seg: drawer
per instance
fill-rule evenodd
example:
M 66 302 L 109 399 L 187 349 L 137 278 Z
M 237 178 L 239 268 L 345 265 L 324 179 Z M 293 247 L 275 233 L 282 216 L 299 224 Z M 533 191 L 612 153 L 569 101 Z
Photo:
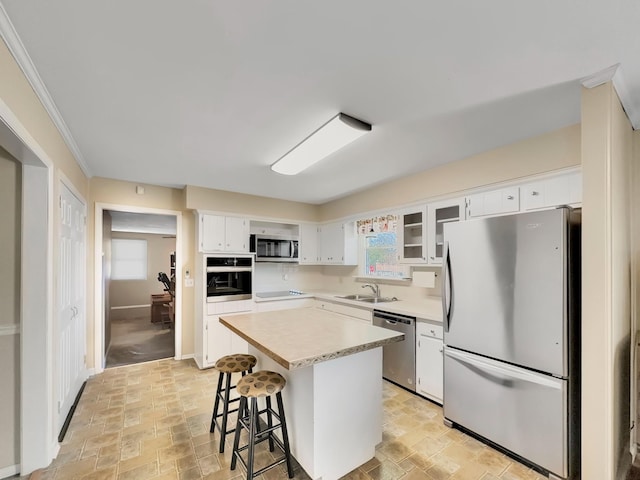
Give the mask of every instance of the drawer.
M 216 315 L 228 313 L 243 312 L 248 312 L 253 310 L 253 300 L 241 300 L 239 301 L 215 302 L 206 304 L 207 311 L 207 315 Z
M 424 336 L 439 339 L 443 339 L 443 329 L 442 325 L 438 325 L 418 320 L 416 322 L 416 336 Z

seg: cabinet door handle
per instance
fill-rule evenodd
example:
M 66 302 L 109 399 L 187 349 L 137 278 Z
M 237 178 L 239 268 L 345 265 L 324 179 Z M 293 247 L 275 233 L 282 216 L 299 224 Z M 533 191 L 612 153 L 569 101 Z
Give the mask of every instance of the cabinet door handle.
M 513 200 L 514 198 L 514 196 L 512 195 L 510 195 L 508 196 L 507 197 L 508 200 Z
M 539 194 L 539 192 L 537 191 L 532 191 L 531 195 L 534 196 L 538 196 Z

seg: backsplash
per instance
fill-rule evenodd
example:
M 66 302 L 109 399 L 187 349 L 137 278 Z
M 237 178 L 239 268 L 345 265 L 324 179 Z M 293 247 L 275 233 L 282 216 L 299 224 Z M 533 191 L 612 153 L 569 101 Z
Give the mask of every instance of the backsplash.
M 349 294 L 350 293 L 360 293 L 363 285 L 375 281 L 356 276 L 359 268 L 351 266 L 314 266 L 279 263 L 256 263 L 254 275 L 254 292 L 262 292 L 295 289 L 303 291 L 324 291 Z M 396 297 L 402 300 L 417 300 L 432 296 L 441 296 L 440 267 L 420 267 L 420 271 L 433 271 L 436 275 L 434 288 L 415 287 L 409 282 L 388 281 L 380 280 L 374 282 L 379 284 L 381 295 L 388 297 Z
M 304 291 L 322 289 L 323 279 L 322 270 L 323 266 L 300 266 L 296 264 L 286 263 L 265 263 L 254 263 L 254 282 L 253 291 L 257 293 L 262 292 L 286 290 L 294 289 Z

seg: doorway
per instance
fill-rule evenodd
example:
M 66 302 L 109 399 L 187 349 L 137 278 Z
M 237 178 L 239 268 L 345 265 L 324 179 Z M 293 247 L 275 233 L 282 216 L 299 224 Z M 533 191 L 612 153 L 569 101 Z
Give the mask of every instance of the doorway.
M 105 347 L 107 368 L 175 357 L 174 301 L 175 293 L 176 216 L 171 215 L 147 214 L 106 210 L 103 213 L 103 240 L 104 248 L 103 267 L 105 283 L 104 293 L 105 305 Z
M 166 358 L 181 358 L 181 287 L 178 278 L 181 262 L 181 212 L 176 211 L 107 204 L 96 204 L 95 242 L 96 250 L 96 360 L 97 370 Z

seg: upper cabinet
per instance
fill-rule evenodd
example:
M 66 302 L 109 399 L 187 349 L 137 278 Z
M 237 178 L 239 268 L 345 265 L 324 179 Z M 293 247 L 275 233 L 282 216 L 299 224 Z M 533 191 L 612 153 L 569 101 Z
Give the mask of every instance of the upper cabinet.
M 525 184 L 522 187 L 522 210 L 528 210 L 547 208 L 562 205 L 570 205 L 582 202 L 582 177 L 581 172 L 576 172 L 569 174 L 561 175 Z
M 204 252 L 248 252 L 249 248 L 249 222 L 246 218 L 224 216 L 205 214 L 199 214 L 199 251 Z
M 318 238 L 319 236 L 319 229 L 317 224 L 301 224 L 300 227 L 299 250 L 299 263 L 304 264 L 311 265 L 320 263 L 319 248 Z
M 321 224 L 318 230 L 320 264 L 357 265 L 357 236 L 354 222 L 344 223 L 340 222 Z
M 472 218 L 518 212 L 520 209 L 520 191 L 518 186 L 513 186 L 471 195 L 467 199 L 467 218 Z
M 427 251 L 429 264 L 441 264 L 444 248 L 444 225 L 447 223 L 460 221 L 465 219 L 465 199 L 463 197 L 430 204 L 428 205 L 427 216 L 428 226 L 427 230 L 428 234 L 428 240 Z
M 427 208 L 425 204 L 425 207 L 410 209 L 399 214 L 398 236 L 398 243 L 399 259 L 400 263 L 405 263 L 418 264 L 427 262 Z

